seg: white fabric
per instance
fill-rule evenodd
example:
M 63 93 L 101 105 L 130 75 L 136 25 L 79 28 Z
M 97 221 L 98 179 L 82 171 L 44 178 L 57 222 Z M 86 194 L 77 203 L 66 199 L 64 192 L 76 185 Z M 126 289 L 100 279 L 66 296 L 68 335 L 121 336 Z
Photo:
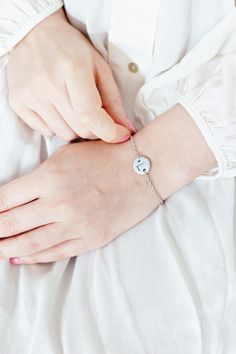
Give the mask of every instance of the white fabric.
M 236 8 L 233 0 L 223 0 L 193 1 L 180 0 L 174 5 L 172 0 L 143 0 L 138 2 L 134 0 L 97 0 L 93 1 L 77 0 L 66 0 L 64 3 L 69 19 L 76 27 L 89 36 L 94 45 L 104 56 L 112 68 L 122 92 L 127 110 L 131 120 L 135 120 L 139 128 L 178 102 L 182 104 L 189 112 L 201 131 L 209 146 L 214 153 L 217 161 L 216 166 L 197 178 L 202 179 L 207 179 L 236 176 L 236 77 Z M 61 0 L 12 0 L 1 4 L 0 9 L 0 55 L 6 54 L 30 29 L 44 18 L 60 8 L 63 4 Z M 130 60 L 138 63 L 140 70 L 138 74 L 133 75 L 126 69 Z
M 0 9 L 0 56 L 6 54 L 10 50 L 36 25 L 45 18 L 59 9 L 63 6 L 63 1 L 61 0 L 1 0 Z
M 235 220 L 235 177 L 236 173 L 235 130 L 235 23 L 235 12 L 233 0 L 160 1 L 108 0 L 67 0 L 65 4 L 67 14 L 72 24 L 89 36 L 93 43 L 109 62 L 117 80 L 130 118 L 139 129 L 153 118 L 179 101 L 189 110 L 217 157 L 219 168 L 211 171 L 211 175 L 203 175 L 173 195 L 153 214 L 105 247 L 71 259 L 49 264 L 13 266 L 6 261 L 0 262 L 0 354 L 37 353 L 119 354 L 123 353 L 152 354 L 236 354 L 236 340 L 234 329 L 236 321 Z M 50 1 L 9 1 L 0 6 L 0 38 L 5 38 L 0 43 L 0 53 L 5 54 L 0 60 L 0 181 L 3 183 L 34 168 L 64 142 L 57 139 L 44 139 L 21 122 L 10 109 L 7 102 L 6 65 L 8 52 L 20 37 L 30 21 L 38 23 L 56 3 L 60 7 L 60 2 Z M 140 69 L 135 75 L 127 70 L 129 62 L 136 62 Z

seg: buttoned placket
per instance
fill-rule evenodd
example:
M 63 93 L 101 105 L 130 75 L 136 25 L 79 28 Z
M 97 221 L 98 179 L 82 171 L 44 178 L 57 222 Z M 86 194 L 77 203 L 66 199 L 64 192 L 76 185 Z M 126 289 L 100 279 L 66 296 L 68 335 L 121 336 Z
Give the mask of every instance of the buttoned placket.
M 143 84 L 152 61 L 158 15 L 160 5 L 158 0 L 141 0 L 137 2 L 136 0 L 113 0 L 110 19 L 110 24 L 108 36 L 108 60 L 122 93 L 126 109 L 130 119 L 134 119 L 133 105 L 138 91 Z

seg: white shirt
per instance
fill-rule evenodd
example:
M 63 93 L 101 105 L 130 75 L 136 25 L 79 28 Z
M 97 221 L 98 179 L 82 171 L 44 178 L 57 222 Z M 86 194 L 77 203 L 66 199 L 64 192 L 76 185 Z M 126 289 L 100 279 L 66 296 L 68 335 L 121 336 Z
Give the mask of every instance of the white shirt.
M 194 181 L 172 195 L 165 203 L 142 222 L 129 229 L 106 246 L 59 262 L 16 267 L 9 264 L 8 260 L 0 261 L 0 354 L 35 353 L 62 354 L 145 354 L 236 354 L 235 324 L 236 320 L 236 307 L 235 200 L 236 178 L 216 178 L 220 176 L 231 177 L 236 175 L 235 118 L 236 46 L 235 29 L 236 23 L 234 3 L 230 0 L 163 0 L 159 1 L 143 0 L 73 0 L 65 2 L 68 17 L 73 24 L 89 36 L 95 46 L 109 62 L 118 82 L 129 116 L 140 128 L 179 101 L 184 105 L 198 125 L 216 156 L 220 167 L 218 173 L 211 171 L 212 175 L 198 177 L 209 179 Z M 7 99 L 7 84 L 6 75 L 7 53 L 25 34 L 41 20 L 61 7 L 61 0 L 0 0 L 0 184 L 29 171 L 47 157 L 62 141 L 45 139 L 25 125 L 10 109 Z M 132 61 L 138 65 L 139 71 L 135 73 L 129 71 L 128 66 Z
M 234 0 L 191 0 L 166 1 L 144 0 L 138 2 L 134 0 L 96 0 L 92 1 L 76 0 L 65 0 L 64 3 L 70 22 L 80 30 L 89 36 L 94 45 L 109 63 L 118 82 L 129 117 L 140 128 L 178 102 L 182 104 L 192 116 L 215 155 L 218 166 L 199 178 L 236 177 L 236 12 Z M 60 8 L 63 4 L 61 0 L 12 0 L 0 5 L 0 55 L 4 55 L 32 28 L 43 19 Z M 139 66 L 138 74 L 128 71 L 128 65 L 133 62 Z

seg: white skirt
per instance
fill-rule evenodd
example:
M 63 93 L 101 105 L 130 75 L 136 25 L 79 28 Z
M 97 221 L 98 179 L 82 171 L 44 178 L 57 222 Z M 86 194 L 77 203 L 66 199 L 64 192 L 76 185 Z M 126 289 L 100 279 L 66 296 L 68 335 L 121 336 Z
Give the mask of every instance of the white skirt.
M 194 354 L 236 354 L 236 338 L 235 334 L 236 316 L 235 197 L 235 178 L 221 178 L 214 180 L 199 180 L 191 183 L 174 194 L 158 209 L 143 221 L 117 238 L 105 247 L 65 260 L 43 264 L 13 266 L 6 260 L 0 261 L 0 354 L 7 354 Z M 5 65 L 7 58 L 2 58 L 0 62 L 0 183 L 4 183 L 31 170 L 53 153 L 57 147 L 63 144 L 59 139 L 45 139 L 27 127 L 11 110 L 7 102 L 7 91 Z

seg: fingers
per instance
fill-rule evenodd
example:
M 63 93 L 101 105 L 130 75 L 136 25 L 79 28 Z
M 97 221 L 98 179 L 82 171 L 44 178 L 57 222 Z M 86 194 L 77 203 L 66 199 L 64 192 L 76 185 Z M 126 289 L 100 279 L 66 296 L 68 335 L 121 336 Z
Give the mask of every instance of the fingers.
M 103 60 L 97 60 L 97 87 L 101 97 L 102 101 L 102 105 L 109 115 L 113 118 L 116 123 L 126 126 L 132 133 L 137 133 L 136 129 L 130 121 L 129 123 L 128 117 L 125 111 L 122 101 L 120 93 L 115 81 L 111 70 L 107 63 Z
M 27 203 L 39 198 L 39 192 L 37 187 L 38 183 L 37 178 L 34 172 L 32 172 L 24 176 L 18 178 L 0 187 L 0 213 L 16 207 Z
M 38 114 L 45 121 L 49 127 L 57 136 L 66 141 L 70 141 L 78 137 L 78 136 L 73 129 L 66 122 L 57 110 L 52 104 L 45 101 L 46 102 L 39 102 L 35 103 L 35 110 Z
M 29 127 L 47 137 L 51 137 L 53 134 L 53 132 L 38 114 L 32 110 L 28 109 L 21 109 L 17 114 Z
M 101 108 L 88 118 L 90 120 L 91 132 L 97 136 L 98 136 L 104 141 L 110 143 L 114 143 L 124 141 L 123 139 L 128 140 L 130 136 L 130 134 L 128 130 L 120 125 L 114 122 L 113 120 L 106 111 L 105 109 Z
M 100 60 L 98 65 L 99 69 L 95 78 L 94 73 L 91 69 L 75 70 L 71 69 L 65 81 L 65 85 L 51 90 L 49 98 L 40 99 L 40 97 L 33 96 L 29 96 L 29 109 L 20 107 L 20 105 L 13 102 L 13 106 L 17 108 L 16 112 L 28 126 L 45 136 L 50 137 L 55 134 L 62 139 L 69 142 L 79 137 L 91 139 L 99 138 L 107 142 L 119 142 L 129 139 L 130 133 L 136 131 L 128 121 L 121 100 L 120 95 L 111 71 L 105 61 Z
M 10 237 L 6 239 L 0 241 L 0 253 L 2 257 L 7 258 L 18 256 L 28 256 L 41 251 L 49 248 L 59 243 L 65 239 L 64 232 L 62 235 L 61 227 L 60 229 L 56 222 L 48 225 L 40 227 L 36 229 L 22 234 L 17 236 Z
M 24 257 L 19 257 L 19 261 L 14 263 L 14 259 L 12 263 L 17 264 L 28 264 L 45 263 L 59 261 L 68 258 L 76 256 L 78 256 L 91 250 L 88 245 L 86 245 L 83 241 L 79 239 L 74 239 L 76 240 L 68 240 L 64 242 L 58 244 L 40 252 L 32 254 L 28 256 Z
M 45 213 L 45 210 L 42 205 L 42 201 L 40 199 L 27 204 L 26 204 L 5 212 L 0 214 L 0 239 L 6 237 L 13 236 L 36 228 L 50 223 L 52 222 L 52 218 L 49 212 Z M 27 216 L 30 215 L 30 218 Z
M 98 138 L 93 134 L 85 127 L 80 123 L 80 120 L 78 116 L 73 110 L 67 90 L 65 88 L 60 91 L 54 93 L 51 97 L 51 101 L 53 105 L 57 110 L 70 127 L 71 127 L 76 134 L 76 135 L 80 137 L 89 139 L 93 139 Z
M 79 71 L 70 73 L 67 78 L 66 85 L 73 109 L 81 123 L 95 135 L 103 140 L 107 142 L 119 142 L 125 137 L 130 135 L 130 131 L 122 125 L 116 124 L 104 109 L 102 109 L 102 102 L 94 80 L 93 72 Z M 73 125 L 72 129 L 76 129 Z

